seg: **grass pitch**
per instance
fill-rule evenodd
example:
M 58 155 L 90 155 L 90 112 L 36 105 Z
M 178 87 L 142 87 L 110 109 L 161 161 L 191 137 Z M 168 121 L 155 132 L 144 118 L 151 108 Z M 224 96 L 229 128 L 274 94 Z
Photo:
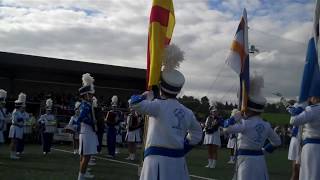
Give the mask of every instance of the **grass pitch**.
M 46 156 L 42 155 L 42 149 L 40 145 L 26 145 L 25 152 L 20 160 L 9 160 L 9 150 L 8 145 L 0 145 L 0 179 L 19 180 L 76 180 L 79 166 L 79 156 L 63 151 L 59 151 L 55 150 L 50 154 Z M 232 179 L 234 167 L 226 163 L 229 159 L 229 150 L 223 149 L 219 150 L 219 157 L 217 167 L 214 169 L 208 169 L 203 167 L 207 164 L 207 152 L 205 147 L 198 147 L 189 153 L 187 159 L 190 174 L 195 175 L 190 179 L 197 180 L 196 176 L 215 179 L 224 180 Z M 122 148 L 120 153 L 115 160 L 125 162 L 123 163 L 109 161 L 105 156 L 106 152 L 106 148 L 104 147 L 102 155 L 98 155 L 97 165 L 92 167 L 91 173 L 95 175 L 97 180 L 138 180 L 136 164 L 139 164 L 139 161 L 131 162 L 124 160 L 128 155 L 127 150 Z M 290 163 L 287 159 L 287 150 L 281 149 L 272 154 L 267 156 L 268 167 L 271 180 L 281 180 L 290 178 Z M 55 145 L 54 148 L 64 150 L 71 151 L 71 146 L 63 145 Z M 124 164 L 127 162 L 132 164 Z

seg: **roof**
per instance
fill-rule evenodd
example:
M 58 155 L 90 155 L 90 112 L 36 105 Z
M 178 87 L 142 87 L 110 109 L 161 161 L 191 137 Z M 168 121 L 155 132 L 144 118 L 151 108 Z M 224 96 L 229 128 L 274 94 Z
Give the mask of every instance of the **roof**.
M 146 71 L 145 69 L 141 69 L 129 67 L 125 67 L 109 65 L 93 63 L 62 59 L 53 58 L 30 55 L 5 52 L 0 52 L 1 66 L 15 67 L 20 68 L 18 67 L 37 69 L 61 71 L 66 72 L 82 73 L 86 72 L 94 74 L 98 74 L 102 76 L 106 76 L 110 75 L 114 77 L 123 78 L 128 78 L 128 77 L 136 79 L 145 79 Z

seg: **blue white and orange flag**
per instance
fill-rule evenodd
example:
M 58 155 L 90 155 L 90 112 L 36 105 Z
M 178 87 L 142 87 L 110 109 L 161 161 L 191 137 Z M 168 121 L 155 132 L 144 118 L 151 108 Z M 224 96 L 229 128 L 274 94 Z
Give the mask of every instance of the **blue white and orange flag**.
M 175 24 L 175 20 L 174 9 L 172 0 L 153 0 L 152 9 L 151 8 L 149 27 L 148 41 L 147 54 L 147 89 L 150 90 L 154 86 L 158 85 L 160 78 L 161 69 L 162 65 L 162 59 L 165 47 L 170 44 L 170 42 L 173 32 Z
M 320 11 L 320 0 L 316 0 L 315 9 L 314 17 L 313 32 L 314 39 L 316 46 L 316 48 L 318 59 L 320 59 L 320 53 L 318 52 L 319 46 L 320 44 L 318 43 L 319 37 L 319 27 Z
M 320 90 L 314 88 L 316 82 L 319 82 L 320 76 L 319 65 L 318 61 L 319 57 L 318 49 L 319 43 L 318 44 L 319 36 L 319 20 L 320 6 L 320 2 L 317 0 L 316 2 L 314 18 L 313 36 L 309 39 L 307 50 L 305 64 L 301 83 L 299 99 L 299 103 L 302 103 L 307 101 L 309 97 L 313 94 L 316 94 L 312 91 L 318 91 Z
M 241 111 L 243 111 L 247 110 L 247 106 L 249 90 L 250 81 L 249 64 L 248 42 L 248 32 L 247 13 L 245 8 L 243 12 L 240 22 L 230 49 L 230 52 L 226 60 L 226 63 L 239 75 L 240 79 L 239 107 L 240 107 Z

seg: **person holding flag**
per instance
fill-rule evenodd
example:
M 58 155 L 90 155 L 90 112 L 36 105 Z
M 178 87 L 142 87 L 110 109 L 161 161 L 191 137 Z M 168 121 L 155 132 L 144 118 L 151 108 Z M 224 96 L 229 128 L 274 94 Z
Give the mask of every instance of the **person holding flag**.
M 264 110 L 264 108 L 266 101 L 261 92 L 261 88 L 263 87 L 263 76 L 256 75 L 251 78 L 250 83 L 250 90 L 247 110 L 243 111 L 243 115 L 241 117 L 241 112 L 236 113 L 234 116 L 227 120 L 224 131 L 229 134 L 238 134 L 237 141 L 237 159 L 235 177 L 238 180 L 255 180 L 263 178 L 263 179 L 268 180 L 269 178 L 267 170 L 267 167 L 264 156 L 265 153 L 272 153 L 275 148 L 281 144 L 280 138 L 273 130 L 270 123 L 266 122 L 262 119 L 261 114 Z M 265 145 L 267 139 L 269 140 L 269 144 Z
M 308 101 L 309 105 L 305 108 L 301 107 L 291 107 L 287 109 L 291 115 L 290 123 L 294 126 L 299 126 L 300 130 L 302 133 L 302 147 L 300 157 L 301 162 L 300 167 L 299 180 L 316 180 L 320 179 L 320 153 L 319 155 L 320 147 L 320 75 L 318 59 L 318 55 L 317 51 L 319 34 L 319 19 L 320 3 L 318 0 L 316 4 L 314 22 L 314 36 L 309 40 L 306 61 L 304 68 L 299 99 L 299 103 L 302 104 Z
M 198 144 L 202 138 L 202 130 L 192 111 L 180 103 L 176 98 L 184 84 L 185 80 L 183 74 L 175 69 L 183 59 L 183 52 L 175 45 L 169 45 L 166 49 L 164 61 L 164 67 L 161 73 L 160 90 L 161 99 L 153 99 L 153 94 L 150 90 L 140 95 L 133 95 L 130 100 L 130 107 L 138 112 L 149 116 L 148 122 L 149 128 L 146 137 L 146 145 L 144 153 L 144 160 L 140 180 L 166 180 L 170 179 L 181 180 L 189 180 L 189 175 L 186 162 L 184 156 L 190 150 L 192 146 Z
M 249 67 L 248 38 L 248 32 L 247 13 L 245 8 L 244 10 L 235 37 L 232 43 L 231 50 L 226 62 L 240 77 L 239 109 L 240 111 L 224 122 L 224 132 L 231 134 L 238 134 L 237 139 L 236 151 L 237 151 L 235 179 L 240 180 L 246 180 L 269 179 L 264 154 L 266 152 L 272 152 L 275 148 L 281 144 L 280 138 L 273 130 L 270 124 L 266 122 L 262 119 L 261 114 L 264 110 L 266 99 L 262 94 L 261 90 L 264 85 L 264 81 L 263 76 L 255 75 L 250 78 Z M 271 142 L 265 146 L 264 146 L 267 139 Z

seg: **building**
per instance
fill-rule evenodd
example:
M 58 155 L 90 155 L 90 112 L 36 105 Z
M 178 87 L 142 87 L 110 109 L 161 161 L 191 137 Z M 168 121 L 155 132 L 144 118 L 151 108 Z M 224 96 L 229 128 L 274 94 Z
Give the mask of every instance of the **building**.
M 118 95 L 120 99 L 125 104 L 132 93 L 140 93 L 144 91 L 146 79 L 145 80 L 146 71 L 145 69 L 141 69 L 108 65 L 52 58 L 4 52 L 0 52 L 0 83 L 2 88 L 8 91 L 9 104 L 12 103 L 19 93 L 23 92 L 27 94 L 27 99 L 28 103 L 37 105 L 38 107 L 48 94 L 53 94 L 60 97 L 56 101 L 63 101 L 61 97 L 70 96 L 77 96 L 78 88 L 81 87 L 81 77 L 83 73 L 90 73 L 95 79 L 96 96 L 106 104 L 113 95 Z

